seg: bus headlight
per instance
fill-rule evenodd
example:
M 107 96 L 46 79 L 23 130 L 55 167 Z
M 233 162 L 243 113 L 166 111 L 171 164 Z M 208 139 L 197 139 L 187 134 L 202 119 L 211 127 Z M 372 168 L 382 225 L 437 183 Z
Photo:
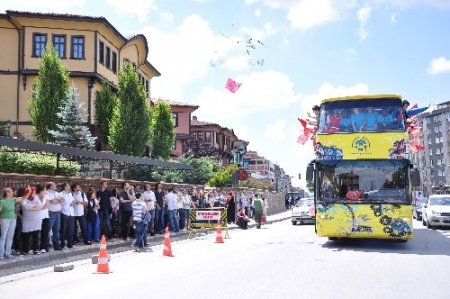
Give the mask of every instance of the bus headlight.
M 434 210 L 430 211 L 432 212 L 432 216 L 440 216 L 440 213 L 436 211 L 432 211 Z

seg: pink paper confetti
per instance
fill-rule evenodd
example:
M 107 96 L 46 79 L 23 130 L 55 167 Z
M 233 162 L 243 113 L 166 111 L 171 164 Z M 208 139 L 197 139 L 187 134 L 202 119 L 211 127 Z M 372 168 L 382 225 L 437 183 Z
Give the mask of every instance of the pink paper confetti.
M 242 84 L 243 83 L 238 83 L 230 78 L 229 77 L 226 83 L 225 88 L 228 89 L 231 93 L 235 93 L 240 87 Z

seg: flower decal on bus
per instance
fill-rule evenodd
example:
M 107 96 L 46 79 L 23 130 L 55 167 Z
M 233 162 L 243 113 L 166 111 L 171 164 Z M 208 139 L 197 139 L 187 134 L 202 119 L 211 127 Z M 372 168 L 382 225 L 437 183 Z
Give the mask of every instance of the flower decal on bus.
M 406 221 L 402 219 L 398 218 L 394 218 L 387 215 L 385 213 L 393 210 L 389 208 L 383 209 L 382 204 L 372 204 L 370 207 L 375 217 L 379 218 L 379 222 L 383 227 L 383 232 L 394 238 L 399 238 L 407 236 L 411 236 L 412 232 L 410 224 Z
M 358 137 L 354 139 L 352 143 L 352 147 L 359 152 L 367 152 L 370 147 L 370 141 L 365 137 Z
M 315 151 L 317 159 L 328 160 L 342 160 L 343 158 L 343 151 L 340 149 L 334 146 L 329 147 L 325 146 L 324 147 L 321 143 L 317 143 L 315 147 Z

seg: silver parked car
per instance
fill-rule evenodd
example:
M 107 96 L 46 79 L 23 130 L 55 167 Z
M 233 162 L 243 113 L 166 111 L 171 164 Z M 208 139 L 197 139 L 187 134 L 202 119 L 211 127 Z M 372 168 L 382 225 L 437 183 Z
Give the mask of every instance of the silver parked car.
M 315 223 L 315 214 L 314 199 L 312 198 L 303 198 L 298 201 L 294 207 L 293 206 L 291 220 L 293 225 L 296 225 L 298 223 L 302 224 L 305 223 Z
M 422 221 L 423 225 L 429 227 L 427 228 L 432 228 L 436 226 L 450 226 L 450 195 L 431 195 L 428 200 L 423 206 L 423 216 Z

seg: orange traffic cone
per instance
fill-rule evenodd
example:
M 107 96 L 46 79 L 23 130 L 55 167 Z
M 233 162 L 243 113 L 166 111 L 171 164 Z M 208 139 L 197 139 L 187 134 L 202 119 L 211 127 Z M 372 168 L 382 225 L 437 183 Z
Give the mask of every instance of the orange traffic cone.
M 170 234 L 169 229 L 170 228 L 166 227 L 165 232 L 164 245 L 163 256 L 174 257 L 174 256 L 172 253 L 170 239 Z
M 220 223 L 219 223 L 217 227 L 216 234 L 216 239 L 215 243 L 224 243 L 224 240 L 222 234 L 222 229 Z
M 96 274 L 108 274 L 113 272 L 109 270 L 108 259 L 108 254 L 106 248 L 106 240 L 104 235 L 103 235 L 101 240 L 100 249 L 99 253 L 98 258 L 97 272 L 93 272 Z

